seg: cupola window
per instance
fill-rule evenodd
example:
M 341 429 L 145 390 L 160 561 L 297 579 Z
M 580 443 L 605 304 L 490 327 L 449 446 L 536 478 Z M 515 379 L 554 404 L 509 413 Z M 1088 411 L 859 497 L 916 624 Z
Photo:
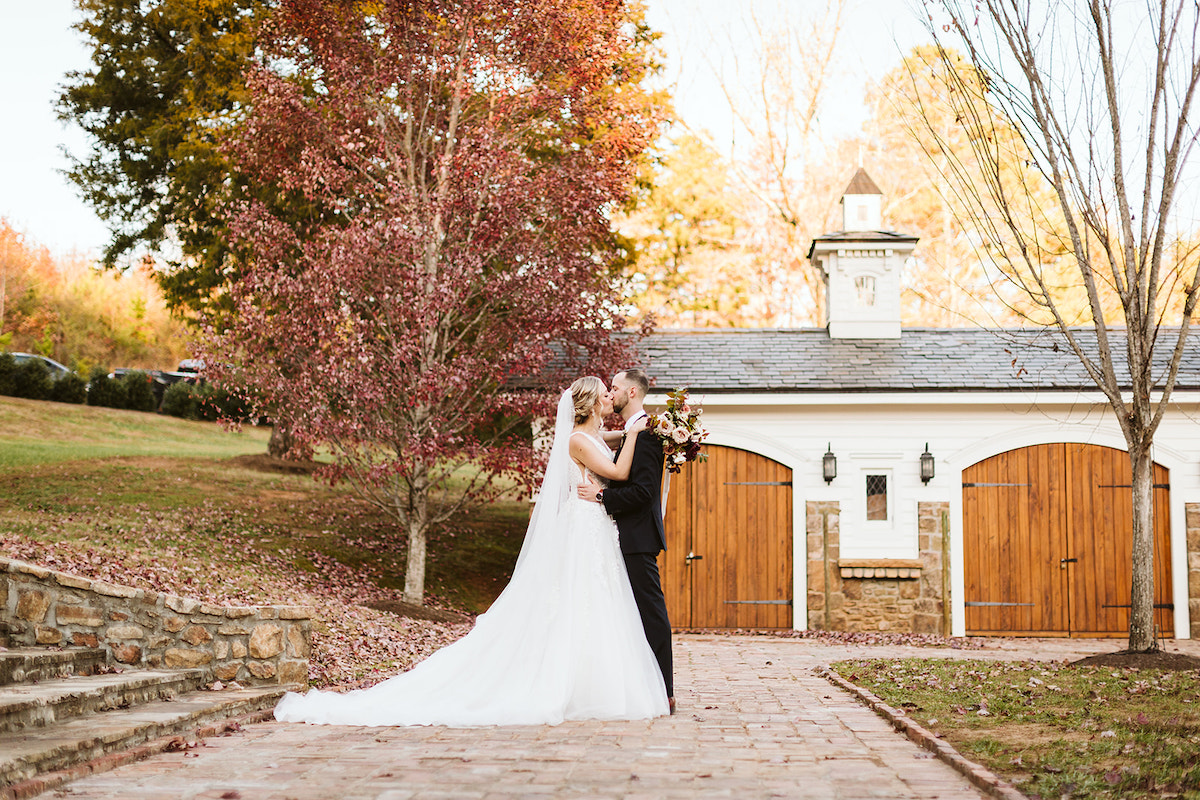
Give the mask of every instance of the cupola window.
M 864 307 L 871 307 L 875 305 L 876 291 L 876 280 L 874 276 L 868 275 L 859 275 L 854 278 L 854 282 L 856 290 L 857 305 Z

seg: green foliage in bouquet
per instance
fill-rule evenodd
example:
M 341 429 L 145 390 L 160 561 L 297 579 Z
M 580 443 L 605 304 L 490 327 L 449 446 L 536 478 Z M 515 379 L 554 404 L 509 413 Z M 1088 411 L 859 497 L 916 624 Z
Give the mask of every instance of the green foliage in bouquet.
M 663 444 L 666 467 L 669 472 L 679 472 L 683 464 L 692 461 L 707 461 L 707 454 L 702 451 L 701 442 L 709 435 L 700 422 L 702 408 L 689 403 L 686 388 L 680 388 L 668 394 L 666 411 L 650 416 L 648 427 L 658 435 Z

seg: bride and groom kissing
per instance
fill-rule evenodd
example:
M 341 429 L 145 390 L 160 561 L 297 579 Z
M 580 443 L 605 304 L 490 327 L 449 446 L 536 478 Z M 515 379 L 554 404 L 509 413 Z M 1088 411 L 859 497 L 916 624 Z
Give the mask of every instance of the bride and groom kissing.
M 598 377 L 580 377 L 558 399 L 553 442 L 542 482 L 511 581 L 465 637 L 439 650 L 412 669 L 366 689 L 342 693 L 313 690 L 304 695 L 288 692 L 274 711 L 277 720 L 329 724 L 381 726 L 408 725 L 482 726 L 487 725 L 556 724 L 569 719 L 644 719 L 674 713 L 670 626 L 657 566 L 657 553 L 666 548 L 660 500 L 665 451 L 657 433 L 646 428 L 648 416 L 642 407 L 650 384 L 644 370 L 628 369 L 616 374 L 609 389 Z M 602 421 L 616 410 L 625 421 L 625 432 L 602 432 Z M 615 456 L 609 444 L 620 442 Z

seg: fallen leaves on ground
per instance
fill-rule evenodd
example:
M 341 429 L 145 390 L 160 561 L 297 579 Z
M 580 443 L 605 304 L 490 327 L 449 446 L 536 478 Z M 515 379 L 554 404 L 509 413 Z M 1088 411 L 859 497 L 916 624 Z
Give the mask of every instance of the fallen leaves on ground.
M 98 522 L 104 529 L 104 540 L 121 544 L 100 549 L 77 540 L 46 541 L 10 532 L 0 533 L 0 553 L 49 568 L 94 579 L 183 596 L 218 605 L 298 605 L 313 609 L 313 623 L 309 678 L 314 686 L 352 688 L 371 684 L 406 669 L 469 631 L 472 622 L 455 624 L 403 618 L 364 606 L 369 601 L 400 599 L 397 593 L 380 587 L 378 571 L 362 563 L 352 567 L 318 551 L 297 553 L 286 547 L 274 549 L 254 546 L 260 527 L 244 513 L 207 504 L 203 507 L 177 511 L 157 512 L 146 509 L 135 522 Z M 297 562 L 306 562 L 312 569 L 298 569 Z M 382 547 L 379 542 L 371 542 L 371 549 Z

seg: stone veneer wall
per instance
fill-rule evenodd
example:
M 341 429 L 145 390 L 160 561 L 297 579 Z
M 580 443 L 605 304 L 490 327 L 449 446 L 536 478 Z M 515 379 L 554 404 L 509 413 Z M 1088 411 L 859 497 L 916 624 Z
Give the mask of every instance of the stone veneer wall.
M 1194 639 L 1200 638 L 1200 503 L 1185 503 L 1186 544 L 1187 557 L 1190 636 Z
M 312 616 L 307 609 L 289 606 L 221 607 L 186 598 L 92 580 L 0 557 L 0 618 L 9 620 L 13 645 L 70 645 L 106 648 L 112 662 L 141 667 L 202 668 L 218 679 L 249 684 L 295 684 L 307 682 Z
M 839 631 L 883 631 L 948 635 L 950 629 L 948 579 L 948 524 L 949 504 L 945 502 L 918 502 L 919 561 L 869 560 L 844 561 L 840 559 L 840 510 L 838 502 L 808 502 L 806 508 L 809 628 Z

